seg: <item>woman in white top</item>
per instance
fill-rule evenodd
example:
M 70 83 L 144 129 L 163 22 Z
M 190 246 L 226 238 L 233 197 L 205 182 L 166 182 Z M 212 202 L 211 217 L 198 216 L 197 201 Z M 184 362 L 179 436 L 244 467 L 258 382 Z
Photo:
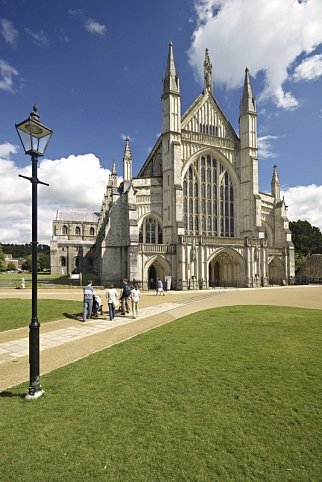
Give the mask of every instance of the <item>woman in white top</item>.
M 115 289 L 113 284 L 107 286 L 106 296 L 109 312 L 109 318 L 112 322 L 115 316 L 115 309 L 118 303 L 118 297 L 117 290 Z
M 140 295 L 140 292 L 138 288 L 138 287 L 137 283 L 131 291 L 131 298 L 132 310 L 132 314 L 133 318 L 137 318 L 138 316 L 138 307 Z

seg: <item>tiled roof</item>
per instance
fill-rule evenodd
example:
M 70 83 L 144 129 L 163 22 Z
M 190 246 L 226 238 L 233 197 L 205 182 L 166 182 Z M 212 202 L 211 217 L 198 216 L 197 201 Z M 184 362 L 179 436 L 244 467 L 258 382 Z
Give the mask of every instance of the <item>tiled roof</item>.
M 69 210 L 67 211 L 59 211 L 58 209 L 56 216 L 56 220 L 63 221 L 84 222 L 98 223 L 99 214 L 94 212 L 76 211 Z

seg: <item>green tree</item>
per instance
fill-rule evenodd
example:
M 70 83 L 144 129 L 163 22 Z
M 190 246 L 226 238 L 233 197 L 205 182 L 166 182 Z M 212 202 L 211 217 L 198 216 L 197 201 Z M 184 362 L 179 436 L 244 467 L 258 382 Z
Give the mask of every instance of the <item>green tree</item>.
M 321 230 L 317 227 L 311 225 L 308 221 L 299 220 L 294 222 L 290 222 L 290 229 L 292 233 L 292 240 L 294 244 L 295 250 L 299 258 L 306 257 L 311 254 L 316 253 L 314 254 L 322 253 L 322 235 Z
M 38 254 L 38 265 L 40 270 L 49 269 L 50 267 L 50 258 L 49 254 L 45 252 L 42 252 Z
M 2 246 L 0 243 L 0 271 L 1 271 L 5 270 L 4 263 L 5 256 L 3 252 Z
M 10 261 L 9 261 L 6 268 L 8 270 L 6 271 L 16 270 L 16 266 L 14 262 Z
M 32 257 L 31 255 L 26 257 L 24 262 L 22 264 L 22 269 L 25 270 L 32 271 Z

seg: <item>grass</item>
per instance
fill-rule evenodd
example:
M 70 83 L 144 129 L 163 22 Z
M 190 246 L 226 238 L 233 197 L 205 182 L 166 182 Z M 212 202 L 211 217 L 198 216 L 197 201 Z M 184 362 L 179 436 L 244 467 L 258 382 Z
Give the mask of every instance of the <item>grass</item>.
M 37 401 L 25 402 L 26 385 L 15 387 L 0 397 L 2 447 L 0 480 L 88 481 L 196 481 L 317 482 L 322 480 L 321 462 L 321 311 L 280 307 L 238 306 L 208 310 L 178 320 L 43 376 L 42 385 L 47 393 Z
M 37 276 L 38 286 L 42 288 L 53 285 L 58 286 L 63 286 L 64 288 L 73 287 L 79 287 L 79 280 L 70 280 L 68 275 L 56 275 L 45 272 L 38 272 Z M 26 288 L 31 288 L 32 284 L 32 272 L 26 272 L 18 273 L 16 272 L 12 273 L 4 271 L 5 272 L 0 272 L 0 289 L 3 284 L 4 288 L 10 282 L 13 288 L 20 287 L 22 277 L 26 278 L 25 279 L 25 284 Z
M 19 299 L 0 299 L 0 332 L 2 331 L 24 327 L 28 325 L 31 319 L 31 300 Z M 54 300 L 38 299 L 38 318 L 41 324 L 51 321 L 67 318 L 72 318 L 77 314 L 82 313 L 82 301 L 58 300 Z

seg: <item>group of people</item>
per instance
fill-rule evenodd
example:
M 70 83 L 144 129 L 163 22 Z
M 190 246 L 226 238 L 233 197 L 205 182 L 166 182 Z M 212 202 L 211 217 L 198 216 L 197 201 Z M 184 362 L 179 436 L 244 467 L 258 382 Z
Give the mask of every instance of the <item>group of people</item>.
M 108 284 L 106 292 L 106 296 L 108 307 L 109 318 L 112 322 L 115 316 L 115 312 L 120 302 L 121 314 L 123 316 L 130 311 L 129 308 L 129 303 L 131 303 L 132 313 L 133 318 L 138 318 L 138 310 L 140 295 L 140 291 L 137 284 L 131 287 L 127 279 L 123 279 L 120 294 L 119 294 L 113 284 Z M 91 281 L 83 288 L 83 321 L 94 316 L 97 316 L 97 311 L 100 309 L 102 313 L 102 304 L 99 295 L 95 294 L 92 285 L 92 281 Z

